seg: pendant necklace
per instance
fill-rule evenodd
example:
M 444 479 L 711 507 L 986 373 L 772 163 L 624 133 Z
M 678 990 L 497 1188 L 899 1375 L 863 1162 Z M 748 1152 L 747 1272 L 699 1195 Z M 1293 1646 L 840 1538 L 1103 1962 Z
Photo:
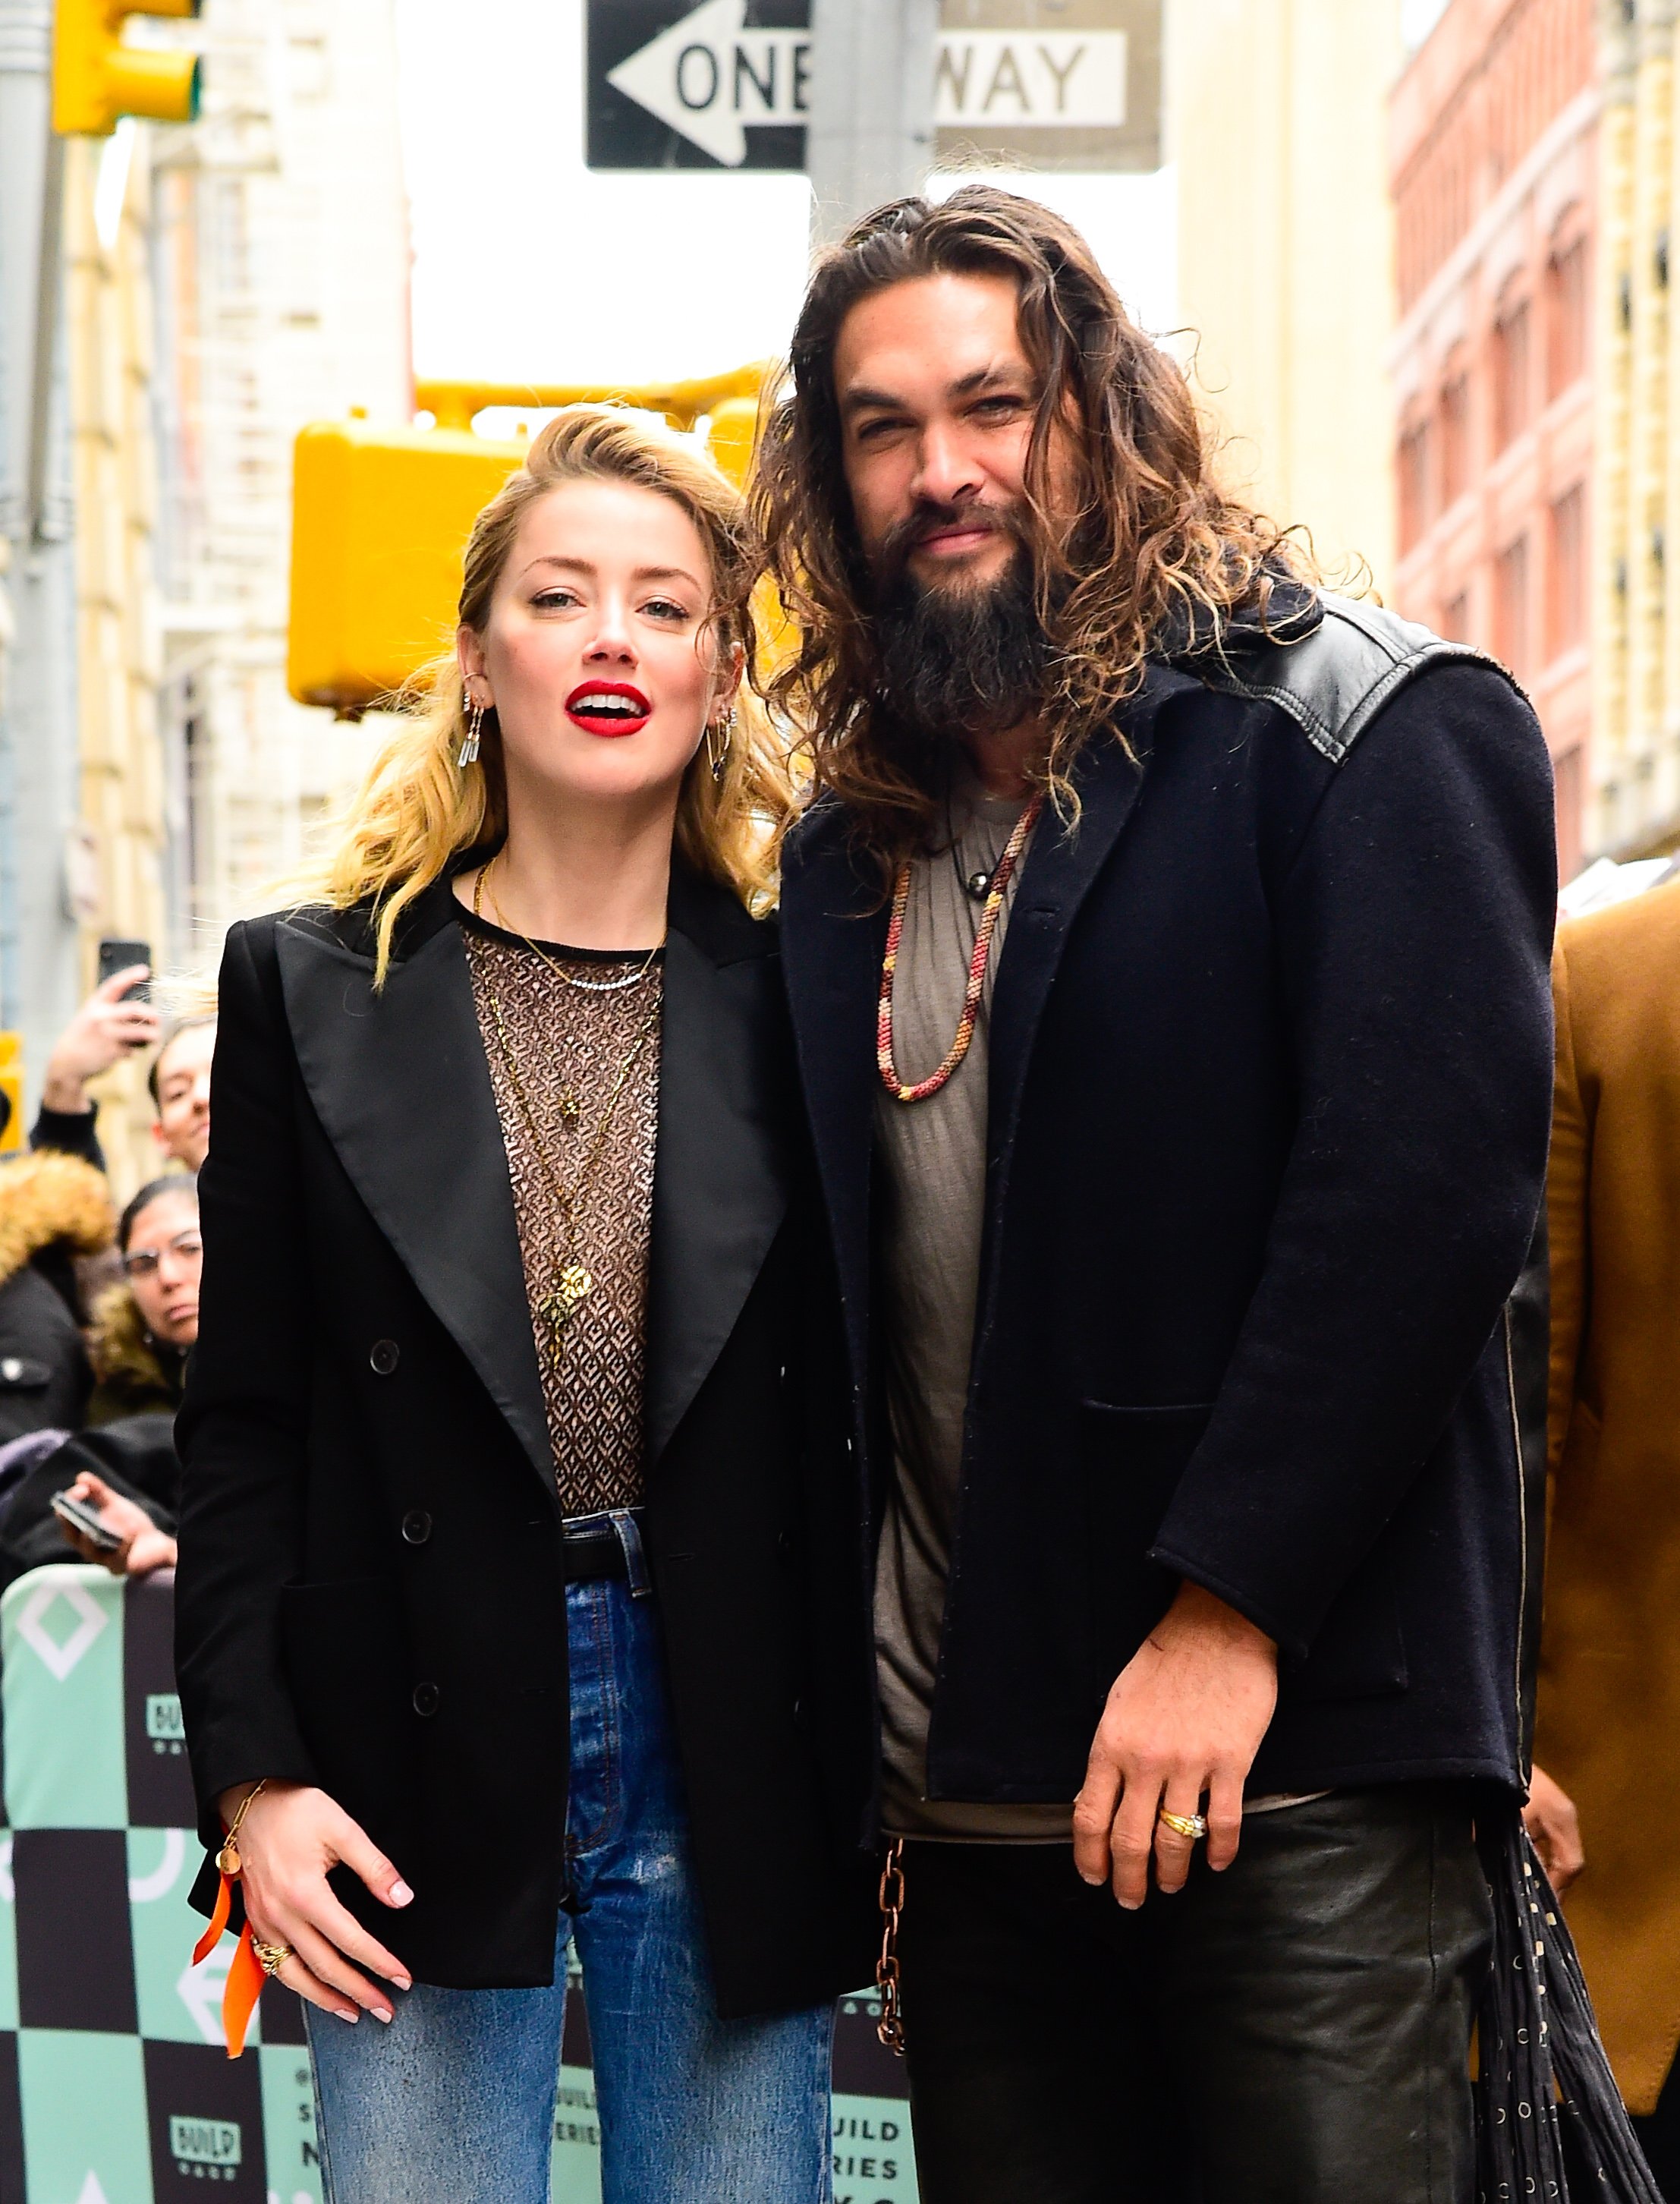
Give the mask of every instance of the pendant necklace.
M 909 893 L 913 862 L 908 857 L 900 869 L 895 887 L 878 1004 L 877 1057 L 878 1074 L 888 1093 L 901 1104 L 920 1102 L 941 1091 L 966 1057 L 976 1026 L 993 939 L 1010 879 L 1044 803 L 1041 789 L 1029 798 L 990 878 L 969 967 L 968 979 L 955 1037 L 941 1065 L 926 1079 L 913 1084 L 902 1080 L 895 1061 L 893 1031 L 893 993 L 896 969 Z

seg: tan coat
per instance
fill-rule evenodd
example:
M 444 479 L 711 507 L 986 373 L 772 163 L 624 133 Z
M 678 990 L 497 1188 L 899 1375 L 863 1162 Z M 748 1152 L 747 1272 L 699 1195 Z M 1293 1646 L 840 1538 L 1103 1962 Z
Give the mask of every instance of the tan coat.
M 1680 2041 L 1680 881 L 1564 926 L 1553 963 L 1558 1022 L 1555 1118 L 1548 1200 L 1552 1274 L 1550 1434 L 1553 1496 L 1535 1757 L 1576 1801 L 1588 1866 L 1568 1895 L 1567 1911 L 1612 2064 L 1630 2111 L 1651 2113 Z

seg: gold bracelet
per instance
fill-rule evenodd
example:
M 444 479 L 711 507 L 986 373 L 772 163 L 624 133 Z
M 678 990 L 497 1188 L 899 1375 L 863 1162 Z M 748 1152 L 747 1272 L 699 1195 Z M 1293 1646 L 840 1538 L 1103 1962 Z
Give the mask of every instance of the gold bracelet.
M 267 1778 L 257 1781 L 247 1793 L 238 1809 L 216 1857 L 216 1869 L 223 1875 L 234 1878 L 240 1874 L 242 1864 L 237 1842 L 239 1833 L 250 1807 L 256 1798 L 267 1786 Z

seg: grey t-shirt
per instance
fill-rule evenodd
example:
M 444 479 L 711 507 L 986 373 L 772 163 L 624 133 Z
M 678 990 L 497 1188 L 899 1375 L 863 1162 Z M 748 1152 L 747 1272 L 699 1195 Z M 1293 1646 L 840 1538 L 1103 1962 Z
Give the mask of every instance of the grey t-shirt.
M 968 1804 L 926 1798 L 926 1742 L 955 1517 L 984 1215 L 990 1005 L 1019 868 L 996 930 L 977 1026 L 965 1059 L 942 1090 L 920 1102 L 903 1105 L 878 1088 L 875 1134 L 884 1190 L 883 1337 L 894 1466 L 878 1561 L 874 1612 L 884 1747 L 884 1823 L 889 1834 L 989 1842 L 1068 1840 L 1072 1804 Z M 914 862 L 893 988 L 895 1057 L 901 1078 L 912 1084 L 935 1070 L 955 1037 L 983 904 L 964 884 L 968 875 L 991 873 L 1020 815 L 1019 801 L 989 799 L 971 782 L 954 799 L 955 844 Z

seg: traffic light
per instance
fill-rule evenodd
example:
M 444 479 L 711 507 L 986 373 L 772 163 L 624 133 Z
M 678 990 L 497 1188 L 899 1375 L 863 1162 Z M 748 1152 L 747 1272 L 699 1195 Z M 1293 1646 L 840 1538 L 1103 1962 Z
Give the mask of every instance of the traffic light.
M 613 400 L 664 417 L 673 428 L 691 431 L 701 419 L 710 422 L 709 446 L 724 470 L 740 481 L 749 460 L 763 366 L 753 365 L 709 379 L 637 388 L 421 382 L 415 396 L 438 424 L 429 429 L 375 427 L 361 418 L 306 426 L 295 441 L 287 686 L 293 698 L 352 716 L 379 704 L 453 640 L 464 545 L 477 512 L 524 459 L 526 443 L 480 436 L 469 424 L 488 406 L 538 411 L 589 400 Z M 772 651 L 784 626 L 778 607 L 766 601 L 759 609 L 760 630 Z
M 145 6 L 125 5 L 125 0 L 56 0 L 53 69 L 53 128 L 62 135 L 109 136 L 121 116 L 139 116 L 179 123 L 194 120 L 198 113 L 201 65 L 197 55 L 131 46 L 122 42 L 123 26 L 132 15 L 197 17 L 202 0 L 146 0 Z

